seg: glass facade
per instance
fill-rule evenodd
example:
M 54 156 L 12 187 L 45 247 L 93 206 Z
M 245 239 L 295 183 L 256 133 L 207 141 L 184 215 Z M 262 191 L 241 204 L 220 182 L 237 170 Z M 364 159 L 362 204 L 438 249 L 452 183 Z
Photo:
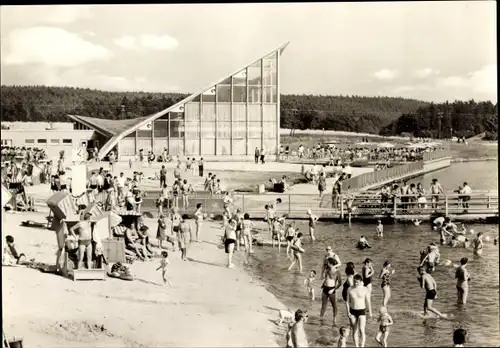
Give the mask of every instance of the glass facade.
M 278 129 L 279 125 L 279 104 L 278 50 L 248 66 L 186 102 L 176 109 L 165 114 L 153 121 L 150 130 L 141 129 L 131 133 L 120 141 L 120 154 L 131 155 L 142 149 L 147 152 L 153 150 L 158 156 L 166 147 L 171 155 L 187 156 L 232 155 L 253 155 L 255 148 L 264 148 L 267 154 L 274 155 L 279 145 Z

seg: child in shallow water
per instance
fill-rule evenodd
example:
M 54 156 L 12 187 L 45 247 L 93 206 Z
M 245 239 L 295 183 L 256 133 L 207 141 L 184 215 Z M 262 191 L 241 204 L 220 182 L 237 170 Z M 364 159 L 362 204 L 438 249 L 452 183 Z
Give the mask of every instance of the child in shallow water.
M 379 330 L 376 336 L 375 340 L 384 347 L 387 347 L 387 340 L 389 333 L 389 326 L 393 325 L 393 321 L 391 316 L 389 314 L 386 307 L 382 306 L 380 308 L 380 314 L 378 320 L 380 323 Z
M 308 277 L 304 281 L 304 285 L 306 286 L 309 297 L 314 301 L 315 300 L 314 285 L 315 280 L 316 272 L 315 270 L 311 270 Z
M 346 347 L 348 336 L 349 338 L 350 329 L 349 327 L 343 326 L 341 328 L 340 326 L 339 333 L 340 335 L 337 346 L 338 348 L 345 347 Z

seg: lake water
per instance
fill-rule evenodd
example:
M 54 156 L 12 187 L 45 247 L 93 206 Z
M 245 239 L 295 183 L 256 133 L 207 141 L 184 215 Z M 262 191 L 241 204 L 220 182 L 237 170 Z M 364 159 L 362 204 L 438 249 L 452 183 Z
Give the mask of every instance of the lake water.
M 326 245 L 331 245 L 344 264 L 350 261 L 355 263 L 357 272 L 361 270 L 363 260 L 368 257 L 372 258 L 377 277 L 385 260 L 390 260 L 396 270 L 391 282 L 392 296 L 387 307 L 395 322 L 387 342 L 392 346 L 427 347 L 452 346 L 452 330 L 462 327 L 469 332 L 467 346 L 500 346 L 499 321 L 499 249 L 491 243 L 498 232 L 498 225 L 479 224 L 467 226 L 477 232 L 483 232 L 491 238 L 490 242 L 485 242 L 485 249 L 482 257 L 473 256 L 471 249 L 440 247 L 442 260 L 450 259 L 456 265 L 463 256 L 470 258 L 468 268 L 472 275 L 468 304 L 463 307 L 456 304 L 456 283 L 454 277 L 455 268 L 440 266 L 433 275 L 438 285 L 438 297 L 434 303 L 436 308 L 442 312 L 454 314 L 453 320 L 421 319 L 425 294 L 418 284 L 416 267 L 419 263 L 419 251 L 433 241 L 439 243 L 439 234 L 431 229 L 429 225 L 397 224 L 384 226 L 384 236 L 382 240 L 375 239 L 375 226 L 364 224 L 340 224 L 324 222 L 318 224 L 316 231 L 317 242 L 313 243 L 305 236 L 304 274 L 300 275 L 297 270 L 287 271 L 290 261 L 286 258 L 285 249 L 279 254 L 268 247 L 256 248 L 249 271 L 260 278 L 273 293 L 288 307 L 293 311 L 299 308 L 308 309 L 309 315 L 306 330 L 310 344 L 316 346 L 331 346 L 337 343 L 339 326 L 348 324 L 344 301 L 338 293 L 338 327 L 332 328 L 332 315 L 331 304 L 326 313 L 323 323 L 319 320 L 320 300 L 313 302 L 308 299 L 303 282 L 309 271 L 313 269 L 320 273 Z M 434 172 L 411 181 L 422 182 L 427 188 L 433 178 L 438 178 L 446 191 L 453 190 L 466 180 L 474 190 L 497 190 L 498 184 L 497 162 L 454 163 L 450 168 Z M 373 279 L 372 308 L 375 319 L 382 301 L 382 292 L 379 279 Z M 378 330 L 378 323 L 373 319 L 368 321 L 366 346 L 377 346 L 374 338 Z M 372 244 L 372 249 L 358 250 L 354 246 L 361 235 L 365 235 Z M 306 221 L 297 221 L 299 231 L 307 232 Z M 317 279 L 316 293 L 320 295 L 321 280 Z M 345 267 L 341 267 L 342 277 L 345 281 Z M 348 345 L 353 346 L 351 338 Z M 471 240 L 474 235 L 468 235 Z

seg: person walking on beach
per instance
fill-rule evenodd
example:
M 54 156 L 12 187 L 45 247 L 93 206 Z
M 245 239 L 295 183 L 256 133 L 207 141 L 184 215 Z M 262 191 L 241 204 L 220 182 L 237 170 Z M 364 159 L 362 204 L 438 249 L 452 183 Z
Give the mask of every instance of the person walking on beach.
M 191 231 L 191 227 L 188 221 L 189 217 L 188 215 L 184 214 L 181 221 L 179 226 L 178 239 L 179 247 L 181 251 L 181 259 L 184 261 L 188 261 L 187 256 L 187 251 L 190 241 L 190 237 L 192 233 Z
M 320 318 L 322 319 L 324 315 L 328 305 L 328 299 L 332 305 L 333 313 L 333 326 L 337 325 L 336 324 L 337 311 L 336 298 L 336 293 L 337 289 L 341 287 L 342 281 L 341 276 L 336 265 L 338 264 L 334 258 L 327 258 L 327 269 L 324 273 L 324 280 L 322 286 L 322 304 L 320 312 Z
M 225 233 L 223 238 L 224 240 L 225 251 L 228 256 L 228 263 L 227 267 L 230 268 L 234 268 L 234 265 L 232 261 L 235 246 L 237 237 L 236 232 L 236 221 L 232 219 L 230 219 L 226 227 L 225 228 Z
M 292 348 L 297 348 L 308 347 L 308 343 L 306 333 L 304 327 L 304 323 L 308 320 L 308 315 L 307 310 L 298 309 L 295 313 L 295 323 L 291 326 L 286 338 L 287 342 L 287 347 Z
M 346 305 L 351 326 L 353 330 L 353 339 L 355 347 L 365 347 L 366 335 L 365 331 L 366 327 L 366 308 L 368 305 L 368 313 L 371 319 L 372 316 L 370 300 L 368 290 L 363 286 L 362 275 L 356 274 L 353 279 L 355 284 L 348 290 Z
M 420 287 L 426 291 L 426 295 L 424 303 L 424 316 L 427 316 L 427 312 L 429 311 L 437 315 L 442 318 L 447 318 L 447 316 L 439 311 L 433 307 L 433 302 L 437 297 L 437 286 L 436 282 L 432 276 L 426 272 L 424 267 L 419 266 L 417 269 L 420 276 L 418 279 L 421 285 Z
M 317 222 L 319 218 L 317 216 L 313 215 L 311 209 L 309 209 L 308 208 L 307 213 L 309 224 L 309 233 L 312 241 L 314 241 L 316 240 L 314 234 L 316 223 Z
M 200 158 L 199 162 L 198 160 L 198 164 L 199 176 L 202 177 L 203 177 L 204 169 L 204 163 L 203 158 Z
M 395 271 L 392 267 L 390 261 L 385 261 L 383 265 L 383 268 L 380 273 L 379 278 L 382 279 L 381 287 L 383 291 L 383 306 L 386 307 L 391 296 L 391 290 L 390 286 L 391 282 L 391 277 L 395 272 Z
M 171 286 L 173 285 L 171 283 L 167 276 L 167 270 L 168 266 L 170 263 L 168 259 L 168 252 L 166 251 L 162 251 L 161 255 L 162 257 L 160 262 L 160 266 L 156 269 L 157 271 L 161 269 L 162 273 L 163 283 L 164 281 L 164 286 L 167 286 L 167 284 Z
M 196 242 L 199 242 L 200 240 L 199 235 L 200 237 L 201 228 L 203 220 L 205 215 L 202 210 L 203 208 L 202 203 L 198 203 L 196 206 L 196 210 L 197 209 L 194 215 L 195 215 L 196 221 Z
M 319 174 L 318 184 L 319 198 L 321 199 L 323 195 L 323 194 L 326 190 L 326 177 L 324 172 L 321 172 L 320 176 Z
M 302 273 L 302 268 L 303 270 L 302 263 L 302 259 L 301 254 L 305 251 L 302 247 L 302 239 L 303 235 L 302 233 L 298 233 L 296 238 L 293 242 L 291 247 L 293 251 L 293 258 L 292 262 L 287 270 L 291 270 L 296 263 L 298 262 L 299 268 L 299 273 Z
M 468 257 L 463 257 L 460 261 L 460 266 L 456 268 L 455 277 L 457 280 L 456 289 L 457 287 L 457 304 L 466 304 L 468 293 L 468 284 L 470 279 L 470 275 L 466 267 L 468 261 Z
M 258 147 L 256 147 L 254 152 L 255 164 L 258 164 L 259 162 L 260 151 Z

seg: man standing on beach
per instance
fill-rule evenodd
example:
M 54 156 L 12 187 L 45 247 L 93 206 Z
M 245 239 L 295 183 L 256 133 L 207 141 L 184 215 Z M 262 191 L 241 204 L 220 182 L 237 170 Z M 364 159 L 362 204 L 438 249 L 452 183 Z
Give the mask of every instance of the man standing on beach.
M 353 279 L 354 284 L 348 291 L 346 305 L 349 318 L 353 332 L 353 338 L 355 347 L 365 347 L 366 335 L 365 331 L 366 325 L 366 308 L 368 305 L 369 316 L 372 318 L 370 298 L 368 289 L 363 286 L 363 280 L 361 274 L 356 274 Z
M 308 343 L 307 338 L 304 327 L 304 323 L 307 321 L 308 317 L 307 310 L 298 309 L 295 313 L 295 322 L 290 328 L 287 334 L 287 348 L 291 348 L 308 347 Z

